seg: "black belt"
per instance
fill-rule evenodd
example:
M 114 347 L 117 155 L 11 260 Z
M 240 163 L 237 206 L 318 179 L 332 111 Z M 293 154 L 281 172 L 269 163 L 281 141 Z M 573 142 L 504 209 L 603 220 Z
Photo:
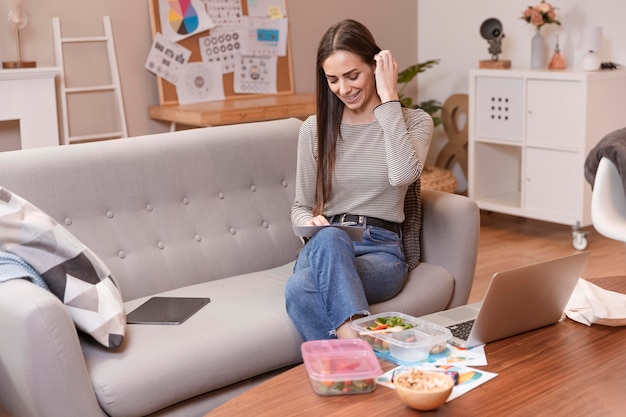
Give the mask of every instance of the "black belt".
M 330 223 L 335 223 L 353 225 L 362 225 L 380 227 L 393 232 L 399 235 L 401 234 L 401 225 L 398 223 L 392 222 L 377 218 L 368 216 L 347 214 L 340 214 L 332 216 L 328 219 Z

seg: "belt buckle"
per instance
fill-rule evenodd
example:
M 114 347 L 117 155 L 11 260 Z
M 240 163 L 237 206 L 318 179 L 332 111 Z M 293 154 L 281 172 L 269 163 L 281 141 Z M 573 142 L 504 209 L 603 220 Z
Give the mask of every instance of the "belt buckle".
M 358 221 L 345 221 L 346 217 L 350 214 L 346 213 L 345 213 L 340 215 L 339 219 L 339 223 L 343 226 L 354 226 L 362 224 L 364 224 L 364 216 L 362 215 L 358 215 Z

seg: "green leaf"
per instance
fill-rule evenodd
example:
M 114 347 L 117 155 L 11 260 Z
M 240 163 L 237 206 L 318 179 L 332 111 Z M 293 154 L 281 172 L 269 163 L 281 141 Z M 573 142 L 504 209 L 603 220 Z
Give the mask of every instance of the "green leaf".
M 414 105 L 412 99 L 404 96 L 403 91 L 407 84 L 419 73 L 423 72 L 432 67 L 440 62 L 440 59 L 434 59 L 419 63 L 411 66 L 402 71 L 398 75 L 398 84 L 401 85 L 399 92 L 399 97 L 402 104 L 408 108 L 421 108 L 429 114 L 431 115 L 435 127 L 442 123 L 442 118 L 433 115 L 438 112 L 442 107 L 441 103 L 435 100 L 430 100 Z
M 412 108 L 412 98 L 410 97 L 402 97 L 400 100 L 403 106 L 407 107 L 408 108 Z
M 426 112 L 432 117 L 434 126 L 435 127 L 443 123 L 441 117 L 434 115 L 441 110 L 442 106 L 441 102 L 437 101 L 438 100 L 431 99 L 418 104 L 417 107 L 422 109 Z
M 402 71 L 398 75 L 398 83 L 402 84 L 410 82 L 417 74 L 425 71 L 435 65 L 439 63 L 440 59 L 432 59 L 434 60 L 429 60 L 421 63 L 415 64 L 409 67 Z
M 442 108 L 442 103 L 436 100 L 432 99 L 430 100 L 424 101 L 418 104 L 418 107 L 423 109 L 425 111 L 430 114 L 432 114 L 436 112 Z

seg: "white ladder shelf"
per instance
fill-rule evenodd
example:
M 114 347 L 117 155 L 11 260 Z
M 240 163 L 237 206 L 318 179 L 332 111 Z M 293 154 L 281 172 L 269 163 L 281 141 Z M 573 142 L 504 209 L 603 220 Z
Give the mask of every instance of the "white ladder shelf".
M 109 16 L 103 16 L 104 35 L 88 37 L 62 37 L 59 17 L 53 17 L 53 27 L 56 65 L 60 68 L 60 89 L 63 125 L 62 144 L 66 145 L 72 143 L 128 137 L 127 127 L 118 68 L 111 24 Z M 68 95 L 73 94 L 95 93 L 106 91 L 112 91 L 115 97 L 120 130 L 93 134 L 72 136 L 70 132 L 68 108 Z M 87 86 L 83 87 L 67 87 L 64 66 L 63 45 L 69 43 L 105 43 L 107 51 L 111 81 L 111 84 Z

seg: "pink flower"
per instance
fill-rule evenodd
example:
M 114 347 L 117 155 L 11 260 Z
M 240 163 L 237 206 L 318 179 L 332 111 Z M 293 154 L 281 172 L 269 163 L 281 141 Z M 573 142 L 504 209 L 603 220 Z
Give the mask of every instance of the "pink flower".
M 528 8 L 522 12 L 521 18 L 527 22 L 539 28 L 545 24 L 553 23 L 559 25 L 561 24 L 556 18 L 555 8 L 550 4 L 545 2 L 545 0 L 542 0 L 539 4 L 532 6 L 528 6 Z

